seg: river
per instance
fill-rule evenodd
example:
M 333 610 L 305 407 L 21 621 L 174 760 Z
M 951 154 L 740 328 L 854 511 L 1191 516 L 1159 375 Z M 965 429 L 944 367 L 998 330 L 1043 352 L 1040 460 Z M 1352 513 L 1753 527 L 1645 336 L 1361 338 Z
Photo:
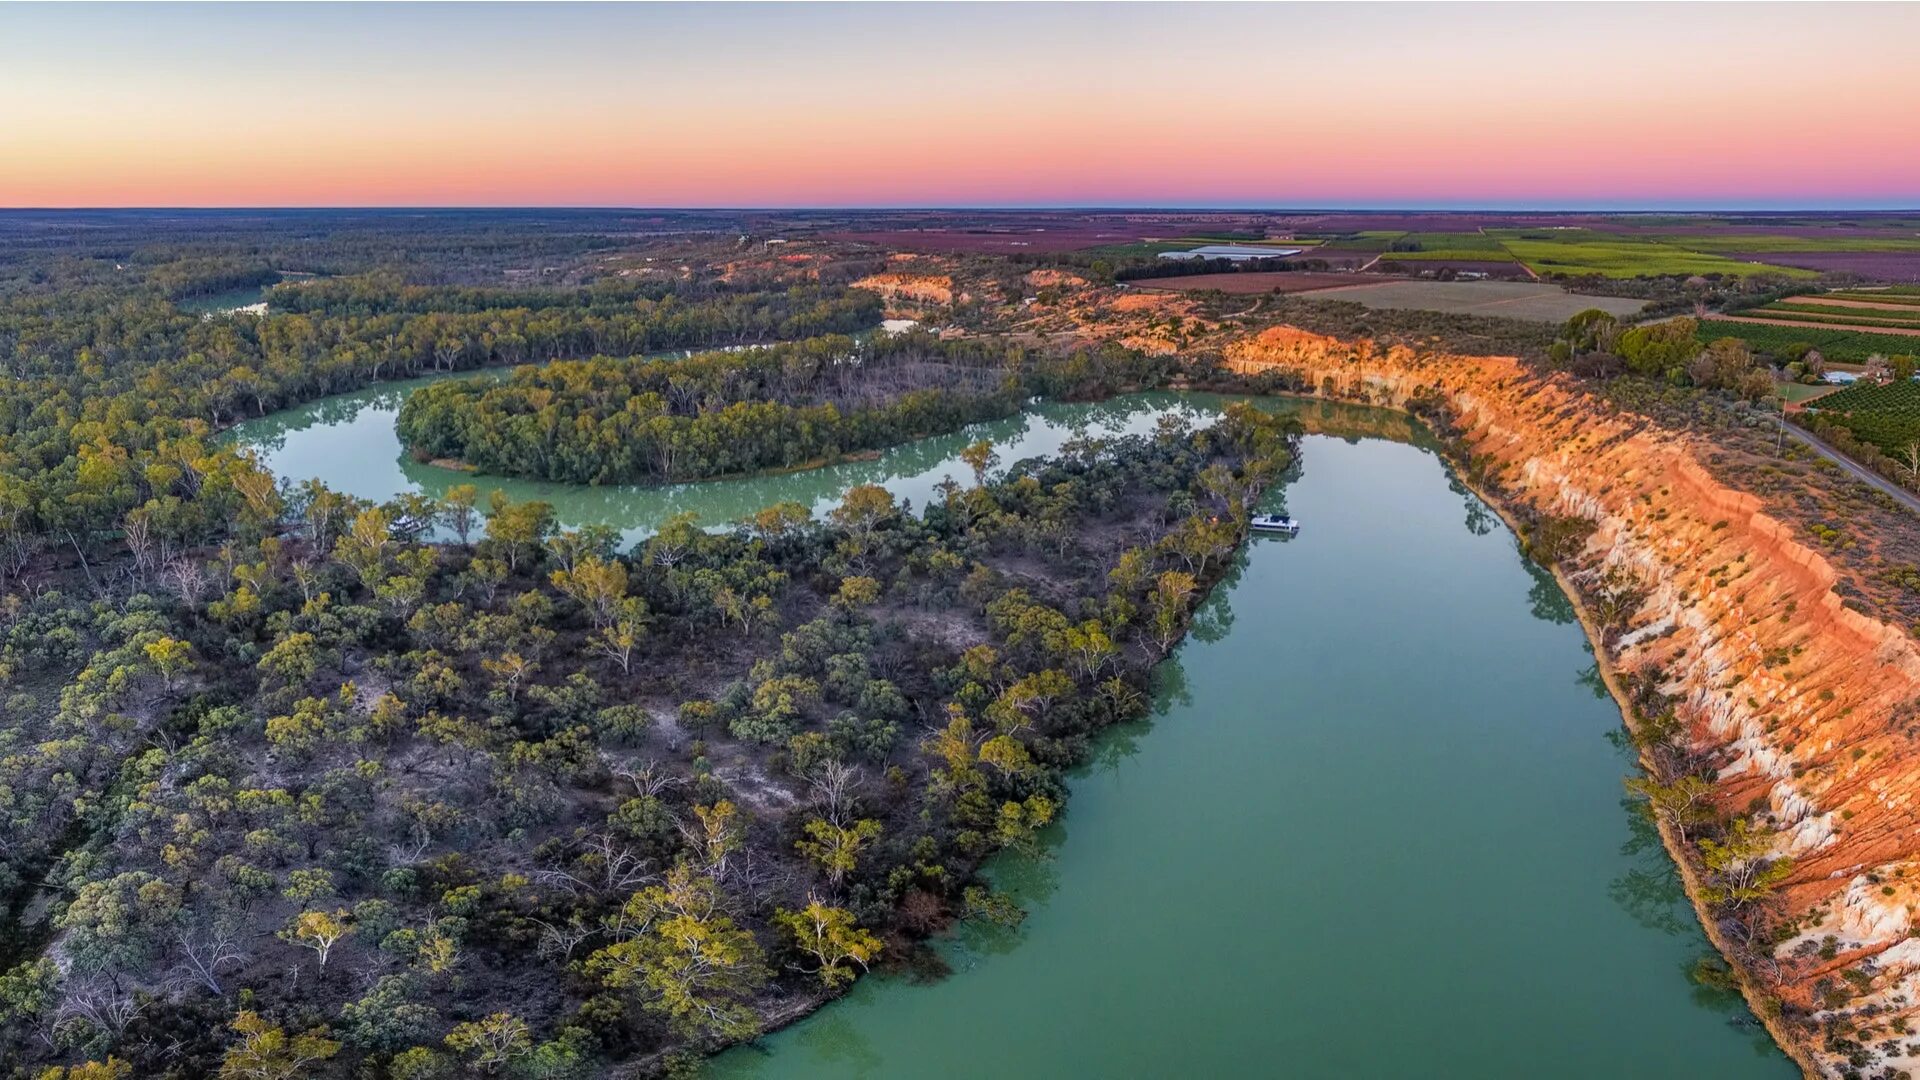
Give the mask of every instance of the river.
M 1621 782 L 1634 766 L 1565 596 L 1519 555 L 1512 533 L 1462 487 L 1404 418 L 1368 410 L 1275 400 L 1310 421 L 1297 476 L 1272 499 L 1305 524 L 1298 539 L 1257 538 L 1203 609 L 1194 633 L 1163 668 L 1153 717 L 1107 735 L 1094 762 L 1074 775 L 1068 813 L 1036 856 L 1002 855 L 988 871 L 1030 914 L 1015 931 L 969 926 L 940 947 L 954 974 L 932 982 L 878 975 L 810 1018 L 719 1058 L 712 1071 L 725 1078 L 1165 1076 L 1570 1077 L 1793 1077 L 1734 994 L 1695 987 L 1686 971 L 1709 950 L 1655 836 L 1624 803 Z M 992 437 L 1005 460 L 1049 451 L 1078 432 L 1148 431 L 1168 411 L 1204 418 L 1219 399 L 1145 394 L 1100 405 L 1042 405 L 1029 414 L 817 471 L 665 488 L 580 488 L 473 477 L 410 462 L 392 433 L 403 383 L 293 409 L 234 429 L 285 478 L 316 477 L 369 499 L 470 481 L 553 502 L 566 523 L 613 523 L 633 539 L 681 509 L 716 525 L 783 498 L 825 508 L 851 483 L 879 482 L 921 504 L 941 477 L 969 475 L 954 455 L 969 440 Z

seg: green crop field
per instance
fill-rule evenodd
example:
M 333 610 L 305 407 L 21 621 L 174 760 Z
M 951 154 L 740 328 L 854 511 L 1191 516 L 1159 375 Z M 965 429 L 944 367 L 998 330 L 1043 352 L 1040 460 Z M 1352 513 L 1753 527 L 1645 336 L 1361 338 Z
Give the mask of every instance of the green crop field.
M 1511 262 L 1515 261 L 1499 239 L 1482 233 L 1438 232 L 1413 232 L 1393 241 L 1390 249 L 1383 255 L 1383 259 L 1391 261 L 1458 261 Z
M 1652 237 L 1654 241 L 1698 252 L 1716 253 L 1782 254 L 1838 252 L 1899 252 L 1920 251 L 1920 238 L 1835 236 L 1818 238 L 1763 234 L 1710 233 L 1706 234 L 1662 235 Z
M 1408 235 L 1405 231 L 1383 230 L 1368 230 L 1349 235 L 1332 237 L 1323 246 L 1328 250 L 1375 252 L 1385 251 L 1396 241 Z
M 1847 428 L 1856 436 L 1890 454 L 1901 454 L 1920 439 L 1920 383 L 1905 380 L 1882 386 L 1876 385 L 1854 386 L 1820 399 L 1816 407 L 1821 418 Z
M 1758 316 L 1772 316 L 1844 326 L 1903 328 L 1920 329 L 1920 307 L 1914 308 L 1911 313 L 1783 301 L 1765 305 L 1745 313 Z
M 1920 350 L 1920 337 L 1884 334 L 1808 326 L 1787 326 L 1708 319 L 1700 323 L 1698 337 L 1704 343 L 1723 338 L 1734 338 L 1745 341 L 1757 352 L 1776 357 L 1784 355 L 1790 347 L 1801 344 L 1814 345 L 1829 363 L 1862 364 L 1873 354 L 1892 355 Z
M 1619 279 L 1653 275 L 1705 275 L 1748 276 L 1765 273 L 1794 277 L 1816 277 L 1815 272 L 1750 263 L 1649 241 L 1582 230 L 1513 230 L 1494 233 L 1514 256 L 1540 274 L 1596 275 Z
M 1506 255 L 1502 243 L 1496 238 L 1479 232 L 1467 233 L 1416 232 L 1407 234 L 1394 243 L 1397 249 L 1424 251 L 1440 250 L 1492 252 L 1502 257 Z

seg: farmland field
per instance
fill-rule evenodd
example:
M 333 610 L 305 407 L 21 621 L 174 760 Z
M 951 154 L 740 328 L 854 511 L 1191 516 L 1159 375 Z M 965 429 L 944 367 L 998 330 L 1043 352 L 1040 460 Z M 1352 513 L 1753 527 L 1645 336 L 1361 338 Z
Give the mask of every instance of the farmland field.
M 1312 298 L 1357 302 L 1372 308 L 1428 310 L 1449 313 L 1484 315 L 1544 322 L 1561 322 L 1582 311 L 1597 308 L 1622 316 L 1636 314 L 1644 305 L 1642 301 L 1623 298 L 1588 296 L 1570 293 L 1560 287 L 1544 283 L 1485 281 L 1455 282 L 1416 280 L 1384 282 L 1321 290 Z
M 1763 254 L 1751 256 L 1777 266 L 1787 266 L 1824 273 L 1851 273 L 1866 279 L 1907 282 L 1920 282 L 1920 252 L 1822 251 L 1797 253 Z M 1736 258 L 1750 257 L 1736 254 Z
M 1185 292 L 1215 290 L 1230 294 L 1296 293 L 1352 285 L 1357 281 L 1367 280 L 1347 273 L 1281 272 L 1256 271 L 1193 275 L 1176 277 L 1137 279 L 1129 283 L 1138 288 Z
M 1795 235 L 1728 233 L 1701 233 L 1703 234 L 1661 235 L 1652 239 L 1699 252 L 1728 254 L 1736 253 L 1784 254 L 1838 252 L 1899 252 L 1920 253 L 1920 237 L 1910 236 Z
M 1823 419 L 1847 428 L 1856 436 L 1890 454 L 1901 454 L 1920 439 L 1920 383 L 1903 380 L 1886 385 L 1857 385 L 1820 399 L 1816 408 Z
M 1812 272 L 1741 261 L 1646 240 L 1585 230 L 1518 230 L 1495 233 L 1514 256 L 1540 274 L 1589 275 L 1620 278 L 1654 275 L 1701 275 L 1746 276 L 1760 274 L 1812 277 Z
M 1920 307 L 1920 288 L 1906 287 L 1896 287 L 1885 289 L 1839 290 L 1821 295 L 1821 299 L 1859 302 L 1890 305 Z
M 1383 273 L 1438 273 L 1445 270 L 1482 274 L 1494 277 L 1527 280 L 1530 276 L 1521 264 L 1510 259 L 1494 261 L 1484 252 L 1480 258 L 1426 257 L 1407 259 L 1400 253 L 1386 253 L 1370 269 Z M 1475 253 L 1460 253 L 1469 256 Z
M 1817 348 L 1830 363 L 1863 363 L 1873 354 L 1891 355 L 1914 351 L 1920 344 L 1913 336 L 1856 331 L 1804 324 L 1788 325 L 1772 322 L 1757 322 L 1725 317 L 1710 317 L 1699 324 L 1699 337 L 1704 342 L 1726 337 L 1733 337 L 1747 342 L 1755 351 L 1777 357 L 1796 344 L 1810 344 Z
M 1844 322 L 1837 324 L 1822 320 L 1818 317 L 1805 317 L 1788 313 L 1773 315 L 1761 313 L 1752 315 L 1725 315 L 1711 316 L 1709 320 L 1718 323 L 1745 323 L 1816 329 L 1838 328 L 1846 332 L 1856 332 L 1852 327 L 1871 325 L 1871 329 L 1857 332 L 1893 338 L 1920 334 L 1920 328 L 1900 328 L 1888 325 Z M 1898 349 L 1910 349 L 1914 343 L 1910 341 L 1894 347 Z
M 1746 311 L 1749 315 L 1798 321 L 1808 321 L 1831 325 L 1866 328 L 1870 327 L 1913 328 L 1920 327 L 1920 308 L 1872 307 L 1831 305 L 1813 302 L 1781 301 Z
M 1393 241 L 1390 250 L 1383 255 L 1384 259 L 1412 261 L 1446 261 L 1477 260 L 1507 262 L 1513 258 L 1498 239 L 1483 233 L 1452 233 L 1426 232 L 1407 234 Z
M 1347 270 L 1357 269 L 1374 261 L 1378 256 L 1379 252 L 1345 249 L 1333 249 L 1323 246 L 1308 249 L 1300 255 L 1291 257 L 1291 261 L 1297 263 L 1319 260 L 1331 268 Z
M 1858 331 L 1892 337 L 1920 333 L 1920 295 L 1887 291 L 1858 291 L 1839 294 L 1813 294 L 1792 296 L 1734 314 L 1717 317 L 1715 321 L 1759 322 L 1781 326 Z M 1892 347 L 1898 351 L 1912 351 L 1914 342 Z
M 1446 261 L 1481 260 L 1513 261 L 1503 248 L 1496 246 L 1488 248 L 1455 247 L 1424 248 L 1417 250 L 1395 250 L 1382 253 L 1382 259 L 1419 262 L 1424 261 Z
M 1323 247 L 1328 250 L 1369 252 L 1373 253 L 1384 252 L 1394 243 L 1408 235 L 1405 231 L 1394 230 L 1364 230 L 1348 236 L 1337 237 L 1326 242 Z

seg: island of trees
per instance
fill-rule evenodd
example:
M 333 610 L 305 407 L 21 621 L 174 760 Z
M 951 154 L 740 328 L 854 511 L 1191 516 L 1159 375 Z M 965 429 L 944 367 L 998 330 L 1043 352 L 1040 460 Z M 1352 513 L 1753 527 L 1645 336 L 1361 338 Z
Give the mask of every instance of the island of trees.
M 827 462 L 847 453 L 877 449 L 1016 412 L 1036 394 L 1101 396 L 1162 377 L 1166 364 L 1116 348 L 1061 356 L 992 340 L 942 341 L 919 333 L 862 342 L 836 335 L 745 351 L 707 354 L 681 360 L 596 359 L 519 368 L 506 380 L 477 378 L 437 383 L 409 396 L 397 423 L 401 437 L 421 459 L 453 459 L 486 472 L 594 484 L 671 482 Z

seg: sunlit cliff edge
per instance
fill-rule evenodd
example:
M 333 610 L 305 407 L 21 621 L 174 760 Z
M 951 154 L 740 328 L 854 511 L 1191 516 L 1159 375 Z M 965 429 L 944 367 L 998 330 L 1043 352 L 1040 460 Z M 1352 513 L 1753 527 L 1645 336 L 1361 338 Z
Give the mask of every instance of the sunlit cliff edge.
M 1455 426 L 1461 449 L 1496 497 L 1528 515 L 1585 518 L 1595 529 L 1562 566 L 1576 587 L 1629 581 L 1634 605 L 1614 616 L 1603 643 L 1609 666 L 1626 678 L 1654 678 L 1673 705 L 1690 752 L 1706 761 L 1719 811 L 1772 830 L 1771 856 L 1792 858 L 1792 870 L 1763 910 L 1717 911 L 1716 941 L 1754 943 L 1734 950 L 1764 1011 L 1778 1011 L 1771 1026 L 1797 1058 L 1823 1076 L 1920 1067 L 1920 944 L 1913 915 L 1920 910 L 1920 746 L 1914 736 L 1920 685 L 1920 648 L 1906 631 L 1843 605 L 1832 564 L 1763 509 L 1757 496 L 1728 487 L 1702 467 L 1691 439 L 1608 407 L 1562 376 L 1542 377 L 1512 358 L 1446 355 L 1350 342 L 1279 326 L 1226 347 L 1226 365 L 1240 373 L 1291 370 L 1320 393 L 1398 407 L 1437 405 Z

